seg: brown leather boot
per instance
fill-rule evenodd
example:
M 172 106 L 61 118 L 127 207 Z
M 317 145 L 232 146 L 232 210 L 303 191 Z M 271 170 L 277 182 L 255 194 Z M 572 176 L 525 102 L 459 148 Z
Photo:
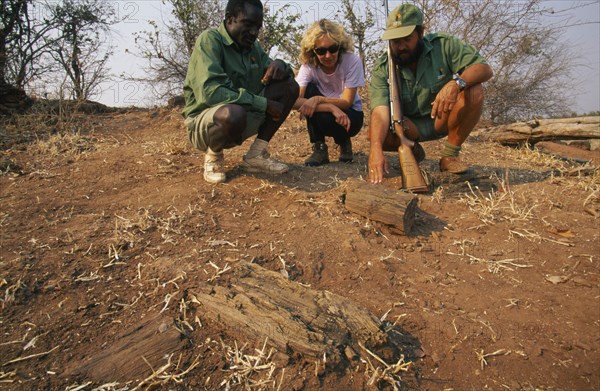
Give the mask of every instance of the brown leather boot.
M 340 150 L 340 152 L 339 161 L 348 163 L 353 161 L 353 156 L 352 143 L 350 138 L 347 140 L 342 144 L 339 144 Z
M 459 157 L 447 157 L 449 156 L 440 158 L 439 166 L 442 172 L 446 171 L 455 174 L 461 174 L 467 172 L 470 167 L 465 163 L 460 160 Z
M 328 150 L 327 145 L 323 142 L 315 142 L 313 145 L 313 152 L 309 158 L 305 160 L 305 166 L 319 166 L 324 164 L 329 163 Z

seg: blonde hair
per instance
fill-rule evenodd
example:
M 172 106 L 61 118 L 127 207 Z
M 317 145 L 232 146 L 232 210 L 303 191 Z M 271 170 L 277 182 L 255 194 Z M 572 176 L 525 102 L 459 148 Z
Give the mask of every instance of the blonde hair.
M 321 19 L 311 25 L 305 33 L 301 41 L 300 56 L 299 55 L 301 64 L 310 64 L 314 66 L 319 66 L 320 63 L 314 51 L 316 41 L 325 35 L 327 35 L 340 46 L 340 54 L 344 52 L 354 52 L 353 40 L 351 36 L 345 32 L 343 26 L 327 19 Z

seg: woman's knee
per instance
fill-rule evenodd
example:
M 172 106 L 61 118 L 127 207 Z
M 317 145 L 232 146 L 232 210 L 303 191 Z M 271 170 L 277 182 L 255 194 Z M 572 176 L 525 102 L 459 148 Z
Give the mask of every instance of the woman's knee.
M 323 129 L 327 129 L 332 127 L 336 125 L 335 118 L 330 112 L 315 112 L 312 117 L 306 119 L 311 123 L 316 127 Z

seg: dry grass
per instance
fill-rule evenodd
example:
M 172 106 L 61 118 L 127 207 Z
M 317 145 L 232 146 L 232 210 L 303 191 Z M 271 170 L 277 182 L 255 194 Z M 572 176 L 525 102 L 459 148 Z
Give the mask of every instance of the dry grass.
M 0 150 L 17 143 L 23 143 L 47 138 L 50 134 L 74 134 L 87 133 L 92 130 L 89 121 L 89 117 L 84 114 L 77 113 L 78 106 L 72 102 L 49 102 L 39 101 L 25 114 L 15 115 L 0 118 Z
M 245 354 L 244 349 L 248 346 L 245 344 L 239 349 L 236 340 L 233 347 L 226 345 L 222 340 L 221 342 L 225 355 L 226 360 L 230 366 L 225 370 L 229 373 L 221 383 L 220 386 L 227 390 L 240 386 L 247 390 L 256 389 L 264 389 L 269 385 L 275 390 L 276 380 L 273 376 L 276 366 L 271 360 L 275 352 L 274 348 L 267 349 L 267 341 L 266 339 L 261 349 L 254 349 L 255 354 Z
M 163 217 L 160 210 L 155 213 L 146 208 L 139 208 L 135 213 L 127 213 L 115 214 L 114 240 L 112 244 L 114 252 L 125 244 L 129 247 L 133 247 L 139 240 L 140 236 L 147 234 L 150 231 L 155 230 L 159 233 L 163 243 L 177 244 L 179 239 L 187 237 L 181 229 L 181 225 L 187 216 L 195 213 L 195 209 L 190 206 L 189 210 L 182 212 L 173 206 L 169 206 L 166 211 L 167 215 Z
M 49 354 L 60 347 L 60 345 L 58 345 L 50 350 L 45 352 L 38 353 L 25 356 L 21 356 L 2 364 L 2 367 L 7 366 L 7 365 L 28 360 L 45 356 Z
M 600 187 L 600 168 L 587 164 L 583 165 L 563 160 L 542 152 L 528 145 L 526 145 L 521 148 L 515 149 L 516 148 L 503 147 L 500 154 L 501 161 L 512 160 L 522 163 L 525 168 L 529 170 L 533 167 L 539 167 L 552 170 L 550 182 L 555 183 L 559 182 L 569 188 L 575 187 L 590 192 L 597 191 Z
M 501 349 L 496 351 L 492 353 L 484 353 L 484 352 L 483 348 L 480 352 L 476 352 L 477 359 L 480 362 L 481 370 L 485 369 L 483 368 L 488 365 L 487 359 L 491 357 L 498 356 L 505 356 L 510 354 L 512 352 L 509 350 Z
M 462 194 L 459 201 L 467 205 L 472 212 L 475 213 L 482 222 L 487 225 L 507 221 L 511 222 L 520 221 L 530 221 L 533 217 L 533 210 L 539 205 L 533 204 L 522 195 L 518 194 L 509 187 L 506 182 L 498 178 L 500 186 L 498 191 L 492 191 L 486 195 L 477 187 L 473 188 L 470 183 L 467 182 L 471 193 Z
M 498 157 L 500 162 L 504 162 L 508 160 L 512 160 L 518 163 L 521 163 L 523 167 L 530 169 L 533 167 L 549 168 L 557 170 L 563 170 L 568 168 L 569 164 L 565 161 L 556 158 L 548 154 L 541 152 L 537 149 L 529 145 L 525 145 L 519 148 L 504 147 L 500 147 L 500 150 L 496 152 L 494 147 L 494 155 Z
M 446 254 L 450 255 L 459 256 L 467 260 L 472 264 L 481 264 L 486 266 L 488 271 L 493 274 L 497 274 L 504 271 L 514 271 L 521 268 L 529 268 L 533 266 L 521 263 L 522 258 L 510 258 L 497 260 L 493 259 L 488 259 L 476 256 L 472 254 L 478 248 L 478 243 L 470 240 L 463 240 L 461 241 L 456 241 L 452 244 L 458 249 L 458 252 L 447 251 Z
M 0 371 L 0 383 L 11 383 L 15 382 L 15 380 L 11 378 L 16 376 L 17 372 L 16 370 L 13 370 L 9 372 Z
M 38 139 L 28 147 L 28 151 L 35 155 L 42 155 L 47 158 L 66 157 L 73 157 L 94 150 L 98 140 L 91 136 L 84 136 L 79 133 L 57 133 L 46 139 Z
M 594 217 L 600 217 L 600 168 L 595 168 L 591 169 L 585 167 L 574 170 L 572 169 L 562 172 L 560 176 L 553 176 L 551 182 L 561 186 L 563 188 L 562 193 L 566 195 L 570 195 L 577 191 L 582 191 L 587 195 L 582 204 L 583 210 Z
M 405 361 L 404 355 L 401 355 L 398 361 L 393 364 L 387 364 L 384 360 L 368 349 L 363 344 L 359 342 L 359 346 L 367 353 L 365 362 L 367 364 L 365 372 L 366 377 L 368 378 L 367 385 L 372 387 L 385 388 L 386 384 L 395 391 L 401 390 L 401 374 L 408 371 L 413 363 L 409 361 Z M 372 357 L 375 361 L 371 361 Z
M 0 288 L 7 286 L 5 289 L 3 298 L 0 297 L 0 301 L 2 302 L 2 309 L 4 309 L 6 305 L 10 303 L 15 301 L 15 295 L 24 285 L 20 278 L 13 284 L 6 286 L 9 284 L 5 278 L 0 281 Z
M 440 186 L 436 188 L 432 194 L 432 200 L 439 204 L 444 200 L 444 190 L 445 190 L 443 186 Z
M 183 377 L 193 370 L 196 367 L 200 364 L 200 359 L 201 355 L 199 354 L 187 368 L 183 369 L 182 354 L 180 354 L 177 363 L 172 362 L 173 353 L 167 357 L 167 363 L 155 370 L 148 362 L 148 364 L 152 369 L 152 375 L 149 376 L 132 389 L 132 391 L 143 389 L 145 390 L 152 389 L 157 386 L 164 385 L 170 383 L 176 383 L 174 384 L 182 383 Z
M 158 151 L 163 154 L 170 156 L 175 155 L 181 155 L 190 153 L 192 149 L 188 140 L 184 137 L 178 136 L 172 136 L 162 141 L 161 145 L 159 146 Z

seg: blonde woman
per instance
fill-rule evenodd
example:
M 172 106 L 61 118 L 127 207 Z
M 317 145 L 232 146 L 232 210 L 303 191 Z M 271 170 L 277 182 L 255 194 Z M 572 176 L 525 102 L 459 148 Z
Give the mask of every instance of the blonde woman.
M 364 117 L 361 100 L 357 92 L 358 88 L 364 86 L 364 70 L 360 58 L 354 53 L 353 41 L 341 25 L 326 19 L 322 19 L 310 26 L 303 36 L 300 55 L 301 65 L 296 80 L 300 87 L 299 97 L 294 106 L 306 119 L 310 141 L 313 145 L 313 153 L 304 163 L 308 166 L 318 166 L 329 162 L 328 148 L 324 137 L 332 137 L 340 149 L 339 161 L 350 163 L 353 159 L 351 137 L 356 136 L 362 128 Z

